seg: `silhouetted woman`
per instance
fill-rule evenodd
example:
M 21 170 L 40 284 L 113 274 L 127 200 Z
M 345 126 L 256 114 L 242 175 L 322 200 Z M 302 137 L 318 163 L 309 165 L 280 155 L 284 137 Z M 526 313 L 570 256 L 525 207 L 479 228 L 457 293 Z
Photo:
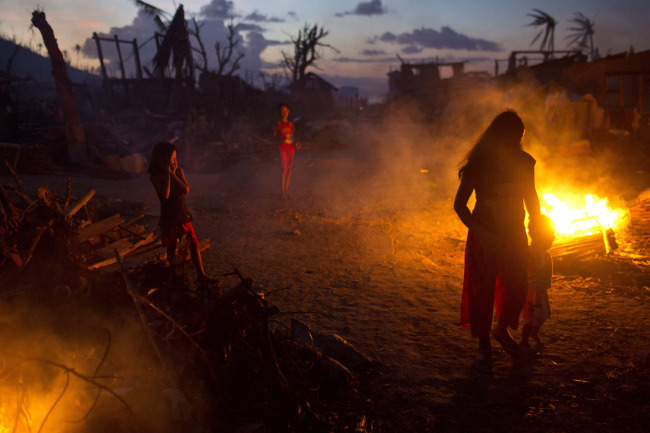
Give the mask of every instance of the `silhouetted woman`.
M 492 360 L 490 334 L 494 309 L 498 321 L 492 335 L 510 355 L 517 356 L 520 348 L 509 333 L 506 327 L 517 328 L 520 313 L 525 302 L 527 291 L 527 238 L 524 221 L 525 217 L 524 203 L 531 219 L 539 218 L 540 206 L 534 179 L 535 160 L 522 149 L 522 139 L 525 131 L 522 119 L 513 111 L 505 111 L 494 118 L 467 155 L 459 170 L 460 182 L 453 207 L 461 220 L 469 229 L 466 244 L 464 281 L 461 305 L 461 325 L 470 327 L 472 336 L 479 339 L 479 354 L 475 365 L 480 371 L 491 372 Z M 473 191 L 476 196 L 476 202 L 472 212 L 467 206 Z

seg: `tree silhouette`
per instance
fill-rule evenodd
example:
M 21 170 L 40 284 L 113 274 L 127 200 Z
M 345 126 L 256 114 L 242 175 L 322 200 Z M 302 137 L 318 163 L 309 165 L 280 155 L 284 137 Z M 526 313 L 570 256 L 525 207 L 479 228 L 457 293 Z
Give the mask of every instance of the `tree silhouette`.
M 222 75 L 231 76 L 240 68 L 240 62 L 245 55 L 245 54 L 237 49 L 238 44 L 241 42 L 241 39 L 237 38 L 236 29 L 231 18 L 231 23 L 227 25 L 228 32 L 227 43 L 217 42 L 215 43 L 218 65 L 217 75 L 222 76 Z M 236 57 L 232 58 L 235 53 Z M 226 68 L 228 69 L 226 73 Z
M 328 48 L 333 50 L 338 53 L 339 51 L 330 45 L 322 43 L 321 40 L 330 33 L 316 24 L 312 26 L 305 24 L 303 28 L 299 30 L 297 37 L 291 39 L 294 46 L 294 50 L 293 54 L 282 52 L 283 58 L 282 65 L 288 70 L 291 75 L 291 83 L 301 89 L 304 83 L 304 78 L 307 67 L 316 65 L 316 63 L 322 56 L 319 52 L 318 48 Z
M 185 18 L 183 5 L 180 5 L 166 31 L 158 51 L 153 59 L 154 72 L 160 77 L 164 77 L 164 72 L 168 65 L 171 59 L 176 78 L 181 79 L 184 75 L 185 67 L 191 71 L 193 66 L 189 35 Z M 193 78 L 190 73 L 189 77 Z
M 527 25 L 536 27 L 545 26 L 532 40 L 531 45 L 533 45 L 543 34 L 543 38 L 540 47 L 540 51 L 548 50 L 552 53 L 554 50 L 554 32 L 557 21 L 552 17 L 546 13 L 538 9 L 534 8 L 533 11 L 536 13 L 529 14 L 527 15 L 535 19 Z
M 160 30 L 164 33 L 167 29 L 167 24 L 169 21 L 168 17 L 172 16 L 167 12 L 148 3 L 144 2 L 140 0 L 133 0 L 134 4 L 137 6 L 148 15 L 152 17 Z
M 76 66 L 79 67 L 79 57 L 81 50 L 81 46 L 78 44 L 76 44 L 74 48 L 74 49 L 76 53 Z
M 594 59 L 594 55 L 593 38 L 595 23 L 594 21 L 590 20 L 580 12 L 576 12 L 573 19 L 569 20 L 574 26 L 567 28 L 572 33 L 567 36 L 569 40 L 569 46 L 576 46 L 582 50 L 584 49 L 588 49 L 592 60 Z

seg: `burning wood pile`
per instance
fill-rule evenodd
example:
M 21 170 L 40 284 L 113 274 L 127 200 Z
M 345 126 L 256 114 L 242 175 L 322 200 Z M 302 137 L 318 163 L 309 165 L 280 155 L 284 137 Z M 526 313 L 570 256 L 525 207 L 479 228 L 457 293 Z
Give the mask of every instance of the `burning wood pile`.
M 647 251 L 650 246 L 650 190 L 645 190 L 635 199 L 627 204 L 627 209 L 613 209 L 608 206 L 606 199 L 597 199 L 588 194 L 585 198 L 586 206 L 574 210 L 551 194 L 543 194 L 546 203 L 550 205 L 550 210 L 545 209 L 546 213 L 552 218 L 558 227 L 557 234 L 557 239 L 550 251 L 553 257 L 559 259 L 584 259 L 589 257 L 610 255 L 618 250 L 619 246 L 616 230 L 623 234 L 626 242 L 635 251 Z
M 14 184 L 0 184 L 0 304 L 16 312 L 26 293 L 31 304 L 41 303 L 51 309 L 48 314 L 63 335 L 74 335 L 86 327 L 84 321 L 89 316 L 131 317 L 139 325 L 134 337 L 141 342 L 136 353 L 127 356 L 158 360 L 147 364 L 147 371 L 134 372 L 131 363 L 125 371 L 117 367 L 122 356 L 111 353 L 120 349 L 107 344 L 105 348 L 92 348 L 90 352 L 104 353 L 97 365 L 82 367 L 76 358 L 59 358 L 58 350 L 44 350 L 53 358 L 39 357 L 9 349 L 0 349 L 0 389 L 18 389 L 16 398 L 0 399 L 0 426 L 12 426 L 15 432 L 42 430 L 58 412 L 78 411 L 72 418 L 91 424 L 106 416 L 107 407 L 119 407 L 110 417 L 126 417 L 128 422 L 150 431 L 154 422 L 142 412 L 142 394 L 148 399 L 144 406 L 164 394 L 170 408 L 164 412 L 180 431 L 318 431 L 332 431 L 336 424 L 356 424 L 356 414 L 322 404 L 330 397 L 349 389 L 356 375 L 371 365 L 371 361 L 340 337 L 316 332 L 297 320 L 283 326 L 279 310 L 269 303 L 265 294 L 253 289 L 253 282 L 235 271 L 229 276 L 239 282 L 227 291 L 220 287 L 197 290 L 173 288 L 167 282 L 170 273 L 160 256 L 155 237 L 140 222 L 141 214 L 127 219 L 117 213 L 89 224 L 79 215 L 94 194 L 93 189 L 79 199 L 71 195 L 70 180 L 65 198 L 57 197 L 45 184 L 37 190 L 37 198 L 30 198 L 23 190 L 22 183 L 13 171 Z M 69 381 L 80 381 L 98 396 L 81 402 L 75 394 L 73 405 L 62 408 Z M 153 374 L 164 379 L 165 390 L 145 388 L 127 392 L 125 382 L 139 382 L 124 375 L 143 375 L 141 382 L 148 382 Z M 48 367 L 48 384 L 37 382 L 43 377 L 29 374 L 26 364 L 39 364 Z M 59 398 L 47 399 L 37 391 L 64 382 Z M 13 325 L 8 318 L 5 329 L 20 329 L 25 320 L 18 315 Z M 11 332 L 0 331 L 0 338 L 7 338 L 5 348 L 11 347 Z M 126 262 L 129 255 L 140 262 L 129 269 Z M 105 272 L 113 263 L 119 272 Z
M 571 207 L 552 194 L 543 194 L 544 201 L 550 209 L 543 209 L 553 220 L 556 225 L 556 241 L 549 252 L 556 259 L 584 259 L 590 257 L 607 255 L 612 253 L 619 248 L 613 226 L 620 226 L 625 212 L 608 208 L 606 199 L 598 199 L 591 195 L 587 195 L 582 206 Z

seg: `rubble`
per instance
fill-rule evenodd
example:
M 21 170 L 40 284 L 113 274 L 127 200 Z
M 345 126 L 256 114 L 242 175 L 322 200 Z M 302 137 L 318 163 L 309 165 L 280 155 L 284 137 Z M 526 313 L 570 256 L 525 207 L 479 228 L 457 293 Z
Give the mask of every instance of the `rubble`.
M 170 416 L 190 431 L 233 431 L 242 426 L 258 425 L 264 431 L 332 431 L 334 424 L 344 422 L 337 409 L 321 404 L 331 395 L 350 388 L 358 371 L 368 367 L 368 360 L 340 337 L 324 345 L 323 340 L 327 335 L 311 331 L 319 346 L 308 345 L 288 329 L 273 324 L 272 318 L 280 314 L 279 310 L 268 302 L 263 292 L 253 289 L 253 282 L 236 271 L 230 274 L 240 282 L 227 290 L 220 283 L 215 287 L 183 289 L 169 285 L 169 272 L 156 237 L 142 222 L 142 214 L 127 218 L 118 212 L 93 222 L 88 221 L 88 207 L 95 192 L 91 189 L 81 198 L 72 197 L 69 179 L 66 198 L 59 197 L 45 185 L 38 189 L 38 198 L 33 199 L 23 192 L 21 180 L 16 176 L 16 185 L 0 185 L 0 243 L 1 247 L 0 284 L 3 304 L 12 305 L 19 291 L 38 291 L 39 296 L 32 301 L 56 305 L 68 315 L 65 321 L 82 328 L 85 324 L 69 315 L 102 314 L 108 307 L 139 319 L 146 344 L 139 350 L 151 353 L 158 363 L 150 368 L 167 378 L 168 384 L 161 394 L 172 406 Z M 53 357 L 36 361 L 57 367 L 58 374 L 65 375 L 75 370 L 75 376 L 127 409 L 125 416 L 137 420 L 141 417 L 127 392 L 117 385 L 122 379 L 117 372 L 95 376 L 83 373 Z M 344 351 L 352 371 L 325 353 L 333 347 L 338 354 Z M 95 403 L 83 419 L 92 420 L 102 403 Z M 9 368 L 20 369 L 20 358 L 6 358 Z M 66 298 L 61 299 L 60 287 L 67 287 Z M 82 308 L 69 310 L 65 304 L 72 304 Z M 109 344 L 103 357 L 111 356 Z M 209 247 L 209 240 L 202 242 L 203 248 Z M 49 412 L 57 411 L 56 402 Z

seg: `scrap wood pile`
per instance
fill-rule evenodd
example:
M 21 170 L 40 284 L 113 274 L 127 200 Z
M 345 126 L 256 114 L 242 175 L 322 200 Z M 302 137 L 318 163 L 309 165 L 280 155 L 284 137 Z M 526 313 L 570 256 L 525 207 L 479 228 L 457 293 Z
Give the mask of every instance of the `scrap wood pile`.
M 155 242 L 154 233 L 145 233 L 145 227 L 134 225 L 143 215 L 125 221 L 119 214 L 93 224 L 87 214 L 82 216 L 79 211 L 84 208 L 96 192 L 91 189 L 81 198 L 74 197 L 71 192 L 71 184 L 69 179 L 66 196 L 62 198 L 58 196 L 46 185 L 40 186 L 34 198 L 25 193 L 20 178 L 11 169 L 15 183 L 0 184 L 0 287 L 7 287 L 18 278 L 39 271 L 39 266 L 28 267 L 35 255 L 39 256 L 39 263 L 59 264 L 72 270 L 78 268 L 96 269 L 115 263 L 114 250 L 126 255 Z
M 612 253 L 618 248 L 614 231 L 611 229 L 603 229 L 593 234 L 573 237 L 565 239 L 561 239 L 555 242 L 549 251 L 554 259 L 583 259 L 589 257 L 600 256 Z
M 371 361 L 340 337 L 312 331 L 307 325 L 296 320 L 283 324 L 283 315 L 267 301 L 266 296 L 252 289 L 252 282 L 236 273 L 240 282 L 229 290 L 210 288 L 198 291 L 175 288 L 166 283 L 170 274 L 163 260 L 142 261 L 129 269 L 121 252 L 131 252 L 155 244 L 148 233 L 137 225 L 138 216 L 124 220 L 119 214 L 86 225 L 80 224 L 82 210 L 94 194 L 92 190 L 79 200 L 71 195 L 70 181 L 65 199 L 58 197 L 45 185 L 39 188 L 35 199 L 24 193 L 20 179 L 14 175 L 15 182 L 0 184 L 0 243 L 2 254 L 0 264 L 0 298 L 10 305 L 17 297 L 12 292 L 20 290 L 39 294 L 29 299 L 49 304 L 72 303 L 76 308 L 59 308 L 69 314 L 80 306 L 87 311 L 105 312 L 107 308 L 118 309 L 139 320 L 143 341 L 148 341 L 141 350 L 156 355 L 160 364 L 151 367 L 170 378 L 172 388 L 180 390 L 190 407 L 191 417 L 180 415 L 175 420 L 196 431 L 202 428 L 233 430 L 242 426 L 258 426 L 254 431 L 332 431 L 342 424 L 354 425 L 356 415 L 323 403 L 329 398 L 350 390 L 356 373 L 372 365 Z M 128 412 L 137 418 L 138 403 L 131 400 L 128 394 L 119 398 L 110 391 L 119 405 L 131 406 Z M 48 288 L 67 286 L 66 298 L 48 296 Z M 61 374 L 68 374 L 65 360 L 44 360 L 61 368 Z M 115 262 L 119 272 L 105 272 L 107 266 L 97 266 L 105 261 Z M 120 372 L 103 372 L 119 388 Z M 89 382 L 106 391 L 108 386 L 94 377 Z M 122 250 L 115 244 L 127 238 L 129 246 Z M 66 317 L 62 322 L 74 323 L 76 329 L 84 324 Z M 100 262 L 98 250 L 106 251 Z M 107 257 L 110 248 L 114 257 Z

